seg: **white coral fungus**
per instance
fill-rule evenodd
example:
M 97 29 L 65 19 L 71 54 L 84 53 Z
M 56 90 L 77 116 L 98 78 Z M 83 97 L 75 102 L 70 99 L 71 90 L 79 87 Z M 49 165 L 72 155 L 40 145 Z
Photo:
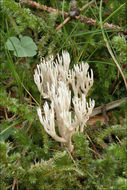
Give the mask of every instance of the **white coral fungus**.
M 43 107 L 44 111 L 44 115 L 43 117 L 40 108 L 36 109 L 41 123 L 46 131 L 51 137 L 57 141 L 62 143 L 71 151 L 73 150 L 73 146 L 71 140 L 73 135 L 79 131 L 82 132 L 85 125 L 90 116 L 95 105 L 95 101 L 90 99 L 88 104 L 86 101 L 86 96 L 93 84 L 93 71 L 88 72 L 89 67 L 88 63 L 83 63 L 75 65 L 73 69 L 69 70 L 70 62 L 70 56 L 68 52 L 63 51 L 61 56 L 57 55 L 56 62 L 51 55 L 47 60 L 44 60 L 38 65 L 34 75 L 34 80 L 42 96 L 49 99 L 51 103 L 50 106 L 46 101 Z M 58 127 L 59 134 L 56 133 L 56 127 Z M 72 96 L 70 88 L 73 92 Z

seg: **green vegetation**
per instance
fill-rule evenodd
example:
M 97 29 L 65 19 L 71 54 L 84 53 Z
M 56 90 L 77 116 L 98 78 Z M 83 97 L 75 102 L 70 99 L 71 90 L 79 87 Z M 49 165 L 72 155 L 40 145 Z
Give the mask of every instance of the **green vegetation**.
M 69 21 L 58 30 L 55 29 L 67 18 L 63 11 L 69 12 L 71 5 L 71 1 L 57 0 L 43 0 L 45 1 L 35 0 L 34 2 L 51 7 L 48 11 L 34 7 L 22 0 L 1 0 L 0 24 L 1 30 L 0 69 L 0 152 L 0 190 L 14 189 L 27 190 L 126 190 L 127 186 L 127 166 L 126 161 L 127 143 L 127 102 L 124 102 L 121 106 L 111 110 L 107 114 L 109 118 L 108 123 L 101 124 L 97 119 L 94 124 L 85 125 L 85 133 L 78 133 L 73 137 L 74 151 L 71 153 L 64 147 L 54 140 L 45 132 L 43 127 L 40 123 L 36 110 L 39 105 L 43 105 L 44 99 L 40 95 L 33 79 L 34 71 L 41 57 L 45 58 L 51 54 L 55 55 L 65 50 L 69 52 L 71 56 L 71 69 L 76 64 L 82 61 L 88 62 L 94 73 L 94 84 L 88 95 L 96 101 L 96 107 L 127 97 L 127 90 L 123 78 L 107 47 L 107 42 L 123 73 L 124 79 L 127 80 L 127 29 L 126 6 L 125 0 L 108 1 L 104 0 L 97 0 L 79 14 L 89 18 L 92 23 L 92 19 L 96 20 L 96 24 L 84 23 L 83 18 L 73 19 Z M 82 7 L 90 1 L 77 0 L 77 9 Z M 103 26 L 107 22 L 119 27 L 118 29 Z M 51 8 L 60 10 L 63 13 L 52 12 Z

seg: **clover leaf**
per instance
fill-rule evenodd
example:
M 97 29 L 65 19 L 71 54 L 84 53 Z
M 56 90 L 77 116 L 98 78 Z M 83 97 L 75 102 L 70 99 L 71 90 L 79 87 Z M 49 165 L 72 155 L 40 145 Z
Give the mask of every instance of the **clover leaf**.
M 6 45 L 8 49 L 9 50 L 14 51 L 14 55 L 18 57 L 34 57 L 32 56 L 36 55 L 37 51 L 37 47 L 33 40 L 31 40 L 33 39 L 27 36 L 23 36 L 20 40 L 16 37 L 11 37 L 7 40 Z

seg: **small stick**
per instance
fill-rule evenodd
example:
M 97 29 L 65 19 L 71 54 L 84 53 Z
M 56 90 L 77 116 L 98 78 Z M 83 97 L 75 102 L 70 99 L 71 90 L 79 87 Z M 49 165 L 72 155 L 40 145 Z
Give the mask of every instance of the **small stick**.
M 123 145 L 123 144 L 118 137 L 119 136 L 115 136 L 117 140 L 118 140 L 121 145 Z
M 83 8 L 76 9 L 76 1 L 72 0 L 71 5 L 70 14 L 68 15 L 71 15 L 71 12 L 73 14 L 73 18 L 78 19 L 79 19 L 80 15 L 79 17 L 80 12 L 87 8 L 88 8 L 88 6 L 94 2 L 96 1 L 94 0 L 93 0 L 82 7 Z M 71 16 L 68 16 L 61 24 L 57 26 L 55 30 L 57 31 L 58 30 L 69 21 L 70 21 L 72 17 Z M 77 13 L 78 15 L 79 16 L 76 15 Z
M 8 116 L 6 108 L 4 108 L 5 118 L 7 121 L 9 119 Z
M 47 7 L 46 5 L 42 5 L 34 1 L 30 1 L 18 0 L 20 2 L 26 5 L 28 5 L 37 9 L 46 11 L 47 13 L 54 12 L 57 14 L 62 15 L 63 13 L 63 12 L 58 10 L 59 9 L 55 9 L 51 7 Z M 95 22 L 97 21 L 91 18 L 89 18 L 85 16 L 81 15 L 80 18 L 80 22 L 85 23 L 83 24 L 88 24 L 93 26 L 96 25 L 97 22 Z M 124 31 L 123 30 L 120 26 L 107 23 L 105 23 L 104 26 L 106 28 L 108 28 L 116 30 L 120 30 Z M 66 17 L 68 17 L 69 13 L 68 12 L 64 12 L 64 15 Z M 80 9 L 84 10 L 85 6 L 86 6 L 87 9 L 88 5 L 85 5 Z M 75 19 L 79 19 L 79 16 L 75 16 Z M 90 5 L 92 2 L 87 3 Z
M 116 64 L 116 65 L 118 68 L 121 74 L 125 84 L 126 89 L 127 91 L 127 80 L 126 80 L 122 70 L 120 66 L 113 53 L 111 49 L 107 40 L 105 39 L 104 38 L 106 45 L 106 46 L 112 58 Z
M 58 30 L 61 28 L 62 28 L 62 26 L 66 24 L 70 19 L 71 21 L 71 17 L 70 16 L 66 18 L 61 24 L 57 26 L 55 30 L 57 31 Z
M 79 170 L 79 169 L 73 157 L 68 149 L 66 148 L 67 151 L 69 155 L 75 166 L 78 170 Z
M 102 104 L 102 113 L 104 117 L 104 120 L 106 127 L 109 127 L 109 122 L 108 124 L 109 119 L 106 112 L 107 110 L 106 109 L 106 105 L 104 104 Z M 113 136 L 109 135 L 109 140 L 110 144 L 112 141 L 112 137 Z
M 17 179 L 14 179 L 13 181 L 12 190 L 14 190 L 17 182 Z
M 104 117 L 104 121 L 107 128 L 109 126 L 108 121 L 108 117 L 106 112 L 107 110 L 106 109 L 106 105 L 104 104 L 102 104 L 102 109 L 101 109 Z
M 40 107 L 40 105 L 36 100 L 26 88 L 22 82 L 21 83 L 22 86 L 30 96 L 39 107 Z
M 98 152 L 94 144 L 89 136 L 85 130 L 85 134 L 91 143 L 93 147 L 94 150 L 99 157 L 100 159 L 101 157 L 101 156 Z M 97 158 L 96 154 L 95 157 L 96 158 Z
M 12 186 L 13 185 L 8 185 L 10 186 L 6 187 L 6 190 L 10 189 Z
M 30 123 L 27 129 L 27 133 L 28 133 L 31 127 L 33 122 L 30 122 Z
M 120 106 L 123 102 L 127 101 L 127 97 L 126 97 L 124 98 L 123 98 L 119 100 L 114 101 L 105 105 L 106 107 L 106 109 L 107 111 L 115 108 Z M 102 106 L 100 106 L 98 107 L 93 109 L 93 111 L 90 117 L 92 117 L 101 113 L 102 111 L 101 112 Z

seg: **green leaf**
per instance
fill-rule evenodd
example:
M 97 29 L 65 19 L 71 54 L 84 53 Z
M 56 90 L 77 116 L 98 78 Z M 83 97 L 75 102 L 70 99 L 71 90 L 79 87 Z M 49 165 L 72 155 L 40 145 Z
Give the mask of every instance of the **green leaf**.
M 11 37 L 7 40 L 6 45 L 8 49 L 8 50 L 12 50 L 15 51 L 15 48 L 20 46 L 20 42 L 18 38 L 14 37 Z
M 9 50 L 14 51 L 14 55 L 18 57 L 34 57 L 32 56 L 36 55 L 37 51 L 37 47 L 33 40 L 31 40 L 33 39 L 27 36 L 23 36 L 20 41 L 19 39 L 15 37 L 11 37 L 7 40 L 6 45 L 8 49 Z

